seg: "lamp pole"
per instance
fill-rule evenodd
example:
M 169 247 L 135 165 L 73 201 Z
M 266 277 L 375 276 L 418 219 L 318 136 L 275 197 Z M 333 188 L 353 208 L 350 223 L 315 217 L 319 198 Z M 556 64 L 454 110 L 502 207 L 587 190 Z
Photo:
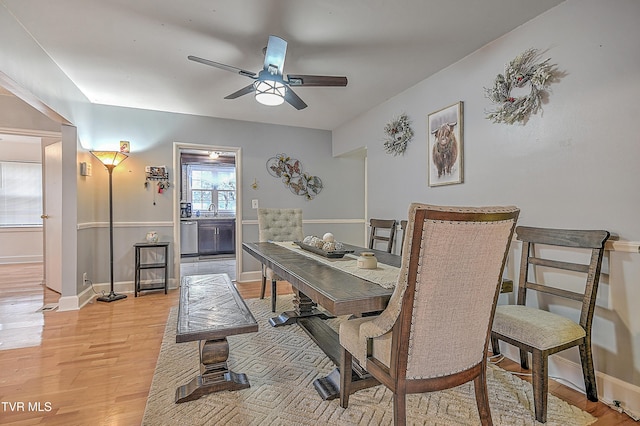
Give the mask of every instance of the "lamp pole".
M 110 258 L 110 291 L 109 295 L 98 297 L 97 300 L 103 302 L 110 302 L 126 298 L 127 296 L 123 294 L 116 294 L 114 290 L 114 253 L 113 230 L 113 211 L 112 188 L 112 173 L 114 168 L 128 156 L 119 152 L 100 151 L 91 153 L 99 159 L 100 159 L 108 171 L 109 179 L 109 236 Z
M 112 173 L 115 165 L 110 164 L 104 166 L 107 168 L 109 177 L 109 224 L 110 266 L 110 294 L 107 296 L 102 296 L 97 298 L 98 301 L 109 302 L 126 298 L 127 296 L 123 294 L 116 294 L 114 291 L 114 270 L 113 225 L 113 214 L 112 191 Z

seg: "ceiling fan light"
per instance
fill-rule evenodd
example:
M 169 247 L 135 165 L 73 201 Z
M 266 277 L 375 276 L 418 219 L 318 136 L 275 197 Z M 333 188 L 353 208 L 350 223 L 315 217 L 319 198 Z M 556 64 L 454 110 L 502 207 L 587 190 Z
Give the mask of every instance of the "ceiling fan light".
M 269 106 L 276 106 L 282 104 L 284 101 L 284 97 L 286 92 L 286 88 L 284 84 L 280 82 L 272 80 L 259 80 L 254 83 L 255 89 L 255 100 L 262 104 Z

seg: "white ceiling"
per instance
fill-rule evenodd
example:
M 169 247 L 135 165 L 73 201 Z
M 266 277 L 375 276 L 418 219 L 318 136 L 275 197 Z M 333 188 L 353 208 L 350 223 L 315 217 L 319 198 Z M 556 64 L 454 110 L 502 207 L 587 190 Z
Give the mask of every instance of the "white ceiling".
M 323 129 L 333 129 L 415 84 L 556 5 L 562 0 L 197 0 L 0 0 L 85 95 L 94 103 Z M 299 111 L 287 104 L 272 108 L 258 104 L 250 94 L 231 101 L 222 98 L 249 84 L 252 80 L 236 74 L 187 60 L 187 55 L 193 55 L 256 72 L 262 68 L 264 47 L 271 33 L 289 41 L 284 73 L 348 76 L 348 87 L 299 87 L 295 91 L 310 107 Z

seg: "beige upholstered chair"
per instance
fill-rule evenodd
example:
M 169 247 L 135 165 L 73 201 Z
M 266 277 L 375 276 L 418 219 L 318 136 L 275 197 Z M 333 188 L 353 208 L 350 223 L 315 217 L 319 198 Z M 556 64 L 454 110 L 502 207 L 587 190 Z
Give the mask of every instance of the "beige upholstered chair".
M 258 209 L 259 242 L 275 241 L 279 242 L 284 241 L 300 241 L 304 239 L 302 221 L 302 209 Z M 277 281 L 282 279 L 271 270 L 264 265 L 262 267 L 262 285 L 260 298 L 263 299 L 265 294 L 266 280 L 271 280 L 272 311 L 275 312 L 276 308 L 276 299 Z
M 391 253 L 395 237 L 396 221 L 393 219 L 388 220 L 380 219 L 370 219 L 370 226 L 369 249 L 376 249 L 375 244 L 378 240 L 387 243 L 385 250 L 389 253 Z
M 595 375 L 591 351 L 591 329 L 605 243 L 609 236 L 609 232 L 596 230 L 564 230 L 521 226 L 516 229 L 517 239 L 523 242 L 517 300 L 517 305 L 501 305 L 496 308 L 492 331 L 492 347 L 494 355 L 500 353 L 498 339 L 519 347 L 522 368 L 528 369 L 528 353 L 532 354 L 532 378 L 536 421 L 546 423 L 548 387 L 548 356 L 574 346 L 578 346 L 581 360 L 587 398 L 591 401 L 598 401 Z M 562 304 L 576 309 L 576 321 L 544 309 L 544 305 L 552 300 L 554 305 Z M 571 251 L 587 251 L 589 262 L 578 263 L 567 258 L 567 248 Z M 537 298 L 540 308 L 526 306 L 528 297 Z M 583 282 L 575 283 L 580 277 Z
M 340 368 L 340 406 L 347 408 L 352 386 L 352 362 L 356 362 L 377 380 L 391 390 L 394 396 L 394 424 L 403 426 L 406 421 L 406 394 L 427 392 L 454 387 L 473 380 L 480 419 L 484 425 L 492 424 L 486 385 L 486 356 L 492 320 L 510 242 L 519 212 L 516 207 L 443 207 L 412 203 L 409 210 L 407 233 L 397 285 L 386 309 L 378 316 L 351 319 L 340 324 L 339 338 L 342 348 Z M 364 387 L 358 384 L 353 383 L 354 391 Z

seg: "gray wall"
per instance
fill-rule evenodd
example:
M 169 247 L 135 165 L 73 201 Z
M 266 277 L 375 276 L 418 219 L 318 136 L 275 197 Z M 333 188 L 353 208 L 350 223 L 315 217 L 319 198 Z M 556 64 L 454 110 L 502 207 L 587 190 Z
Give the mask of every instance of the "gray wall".
M 331 149 L 331 133 L 327 131 L 124 108 L 97 105 L 93 107 L 94 124 L 88 141 L 81 140 L 84 149 L 117 149 L 119 140 L 128 140 L 131 144 L 130 157 L 113 171 L 114 223 L 114 240 L 116 261 L 115 282 L 131 282 L 133 275 L 133 243 L 142 241 L 149 230 L 156 230 L 162 240 L 173 242 L 173 222 L 177 208 L 173 196 L 178 187 L 177 175 L 173 167 L 174 143 L 214 146 L 240 147 L 242 151 L 242 211 L 238 213 L 238 219 L 243 221 L 242 230 L 244 242 L 258 240 L 256 211 L 251 208 L 251 199 L 258 199 L 260 207 L 281 207 L 302 208 L 305 221 L 305 233 L 318 234 L 331 231 L 342 241 L 362 243 L 362 222 L 364 214 L 364 197 L 360 189 L 364 187 L 364 160 L 357 157 L 332 158 Z M 95 212 L 80 221 L 79 241 L 95 241 L 83 263 L 95 282 L 106 282 L 108 278 L 108 264 L 103 261 L 108 254 L 108 228 L 104 225 L 108 222 L 107 171 L 94 160 L 93 177 L 82 178 L 77 190 L 89 197 L 79 201 L 85 205 L 82 210 Z M 266 161 L 280 152 L 302 161 L 303 171 L 320 177 L 324 185 L 322 192 L 312 200 L 295 195 L 278 179 L 267 174 Z M 147 166 L 167 165 L 172 183 L 171 187 L 161 195 L 144 187 L 145 177 L 143 168 Z M 258 271 L 260 266 L 248 256 L 243 256 L 243 272 Z M 257 191 L 250 187 L 255 178 L 258 183 Z M 174 278 L 174 270 L 170 267 L 170 275 Z
M 569 0 L 558 6 L 334 131 L 333 152 L 337 155 L 367 146 L 368 164 L 367 188 L 370 194 L 385 194 L 368 197 L 369 217 L 405 217 L 411 201 L 450 205 L 473 205 L 512 204 L 521 207 L 520 224 L 565 228 L 605 228 L 634 247 L 640 239 L 640 223 L 638 219 L 640 170 L 637 165 L 640 154 L 640 85 L 637 81 L 640 67 L 640 26 L 640 1 L 620 0 L 612 2 Z M 640 254 L 613 250 L 606 257 L 594 324 L 594 351 L 597 371 L 632 384 L 625 389 L 635 395 L 636 411 L 640 373 L 640 319 L 635 304 L 640 298 Z M 494 124 L 485 118 L 485 111 L 493 107 L 483 91 L 515 56 L 532 47 L 541 49 L 562 72 L 560 80 L 551 85 L 551 92 L 542 112 L 532 117 L 526 125 Z M 464 101 L 464 184 L 427 187 L 427 114 L 459 101 Z M 403 111 L 412 119 L 415 135 L 404 156 L 394 157 L 385 153 L 382 145 L 384 124 Z M 577 363 L 577 351 L 566 351 L 562 357 Z M 511 272 L 518 265 L 510 261 Z

